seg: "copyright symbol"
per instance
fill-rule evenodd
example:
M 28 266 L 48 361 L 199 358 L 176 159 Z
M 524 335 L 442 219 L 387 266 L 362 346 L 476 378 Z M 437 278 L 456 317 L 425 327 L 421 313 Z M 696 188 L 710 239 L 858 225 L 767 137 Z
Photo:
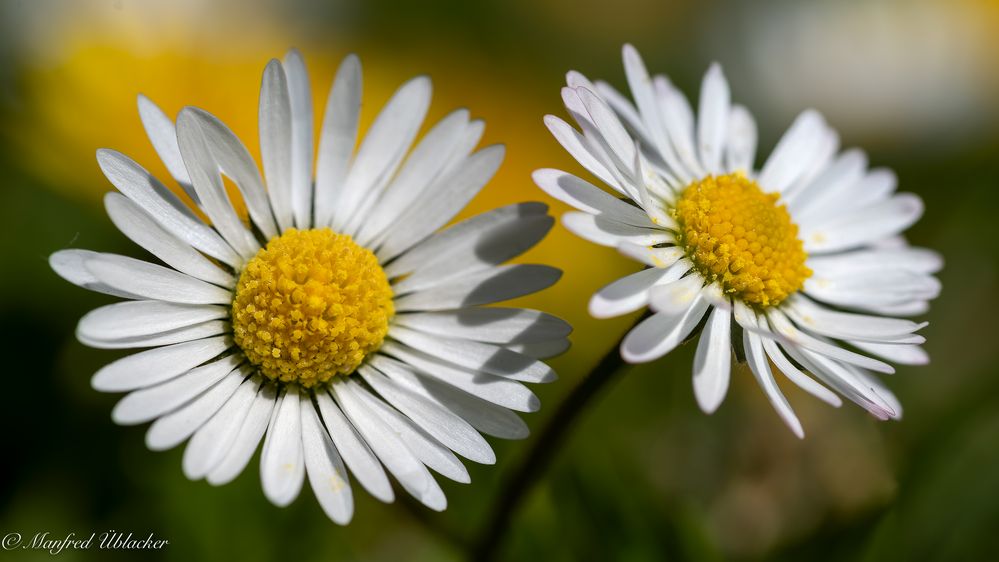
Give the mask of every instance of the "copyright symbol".
M 16 533 L 10 533 L 5 536 L 0 544 L 2 544 L 3 549 L 7 550 L 11 550 L 19 546 L 21 542 L 22 538 L 20 534 L 15 532 Z

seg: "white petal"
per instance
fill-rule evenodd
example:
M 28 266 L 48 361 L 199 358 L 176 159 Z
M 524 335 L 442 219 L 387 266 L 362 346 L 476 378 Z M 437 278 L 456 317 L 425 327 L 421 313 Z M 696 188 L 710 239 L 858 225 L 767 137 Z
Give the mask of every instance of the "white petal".
M 191 370 L 184 374 L 160 384 L 130 393 L 117 403 L 112 412 L 112 420 L 121 425 L 131 425 L 145 422 L 156 418 L 181 406 L 207 389 L 235 370 L 242 361 L 241 355 L 231 355 Z
M 556 374 L 549 366 L 539 361 L 492 344 L 434 336 L 395 326 L 390 332 L 390 337 L 407 345 L 444 360 L 470 369 L 525 382 L 542 383 L 556 380 Z
M 672 152 L 671 146 L 664 127 L 662 117 L 649 74 L 637 50 L 631 44 L 625 44 L 622 50 L 622 56 L 628 84 L 643 122 L 645 129 L 652 138 L 658 150 L 664 155 Z
M 145 441 L 148 448 L 155 451 L 167 450 L 181 443 L 206 423 L 221 408 L 237 389 L 246 376 L 246 371 L 236 370 L 182 407 L 156 420 L 147 431 Z
M 360 244 L 366 245 L 379 238 L 419 199 L 456 153 L 469 126 L 469 113 L 467 109 L 460 109 L 451 113 L 435 125 L 421 140 L 406 159 L 398 174 L 393 178 L 376 204 L 377 208 L 372 211 L 359 226 L 356 238 Z
M 360 395 L 360 386 L 350 380 L 335 380 L 331 387 L 334 396 L 346 415 L 387 469 L 412 496 L 432 509 L 440 511 L 446 507 L 446 499 L 439 487 L 422 462 L 409 450 L 395 430 L 384 421 Z
M 494 145 L 485 148 L 464 159 L 459 166 L 449 173 L 442 174 L 426 192 L 426 196 L 417 201 L 396 223 L 376 253 L 380 260 L 384 261 L 395 257 L 419 242 L 452 219 L 482 188 L 493 177 L 504 157 L 505 149 L 502 145 Z
M 700 335 L 694 361 L 693 376 L 693 388 L 699 407 L 706 413 L 712 413 L 719 407 L 727 392 L 729 384 L 731 367 L 731 349 L 730 330 L 731 312 L 720 308 L 715 308 L 710 314 L 703 331 Z
M 899 194 L 879 203 L 831 217 L 820 224 L 814 225 L 802 233 L 805 249 L 809 253 L 827 253 L 846 249 L 870 243 L 902 232 L 917 221 L 922 215 L 924 208 L 921 199 L 913 194 Z
M 135 203 L 119 193 L 110 192 L 105 195 L 104 201 L 107 212 L 112 221 L 123 234 L 167 264 L 179 271 L 211 283 L 232 289 L 236 282 L 234 277 L 206 258 L 188 244 L 178 238 L 161 226 Z
M 175 127 L 172 119 L 163 112 L 157 105 L 144 95 L 139 94 L 137 100 L 139 115 L 144 128 L 155 150 L 171 175 L 190 197 L 197 203 L 198 199 L 182 159 L 177 141 Z
M 728 84 L 718 63 L 713 63 L 706 73 L 701 86 L 701 94 L 698 113 L 698 138 L 700 159 L 706 171 L 711 174 L 720 174 L 723 170 L 722 163 L 730 109 L 730 93 Z
M 290 92 L 286 73 L 278 60 L 272 59 L 265 68 L 262 80 L 258 110 L 260 147 L 268 194 L 272 209 L 280 231 L 294 226 L 292 203 L 292 121 Z
M 259 244 L 237 215 L 227 194 L 220 174 L 218 164 L 214 158 L 196 112 L 193 108 L 186 108 L 179 114 L 177 126 L 179 146 L 195 189 L 199 196 L 203 209 L 213 225 L 231 246 L 245 259 L 252 259 L 259 249 Z
M 180 239 L 208 255 L 236 268 L 242 265 L 243 260 L 216 231 L 199 220 L 183 203 L 155 178 L 135 162 L 122 154 L 108 149 L 102 149 L 97 152 L 98 162 L 104 174 L 118 190 L 141 207 L 163 227 Z
M 235 442 L 251 410 L 260 385 L 260 377 L 252 377 L 242 382 L 238 389 L 212 417 L 194 433 L 184 451 L 182 467 L 186 477 L 192 480 L 197 480 L 203 478 L 223 461 Z
M 815 147 L 821 143 L 826 126 L 820 114 L 813 110 L 806 110 L 800 114 L 778 143 L 764 165 L 759 176 L 759 182 L 765 191 L 772 192 L 785 190 L 805 172 L 809 157 Z
M 805 348 L 840 361 L 861 367 L 889 374 L 894 372 L 894 368 L 884 362 L 864 356 L 812 337 L 797 329 L 783 313 L 776 309 L 772 309 L 767 313 L 767 317 L 778 334 L 792 344 Z
M 545 115 L 544 123 L 559 143 L 586 169 L 610 187 L 622 192 L 620 185 L 608 168 L 610 164 L 605 162 L 595 154 L 591 142 L 563 120 L 553 115 Z
M 357 135 L 361 101 L 362 79 L 360 62 L 355 55 L 351 54 L 344 58 L 338 70 L 327 101 L 320 139 L 316 169 L 315 206 L 315 225 L 325 226 L 331 223 L 336 206 L 343 192 L 344 180 L 347 174 Z
M 394 493 L 390 483 L 379 461 L 327 392 L 317 392 L 315 396 L 322 417 L 334 445 L 344 461 L 360 484 L 372 495 L 383 502 L 389 503 L 394 500 Z
M 138 296 L 112 287 L 99 281 L 85 266 L 87 260 L 101 255 L 100 253 L 87 250 L 70 249 L 68 250 L 60 250 L 50 255 L 49 260 L 50 267 L 62 278 L 80 287 L 93 291 L 115 296 L 132 299 Z
M 438 441 L 455 452 L 472 461 L 485 464 L 494 464 L 496 459 L 491 447 L 467 422 L 434 402 L 397 384 L 380 372 L 363 364 L 359 371 L 369 385 L 385 400 L 409 418 L 421 428 Z
M 924 365 L 929 363 L 929 356 L 924 349 L 918 345 L 908 344 L 884 343 L 880 343 L 850 340 L 847 342 L 864 351 L 896 363 L 907 365 Z
M 78 330 L 76 335 L 79 341 L 91 347 L 103 349 L 120 349 L 163 346 L 198 340 L 231 332 L 231 328 L 228 323 L 220 320 L 213 320 L 187 326 L 146 335 L 135 335 L 107 338 L 94 338 Z
M 490 435 L 506 439 L 522 439 L 530 433 L 525 423 L 515 414 L 500 406 L 418 373 L 402 363 L 379 355 L 380 361 L 377 367 L 396 383 L 414 392 L 431 400 L 452 412 L 481 432 Z
M 451 245 L 446 252 L 438 255 L 438 259 L 429 260 L 410 275 L 392 285 L 393 293 L 397 295 L 429 289 L 444 282 L 449 282 L 476 272 L 487 270 L 519 255 L 531 248 L 545 236 L 554 224 L 554 218 L 547 215 L 535 215 L 520 220 L 507 222 L 489 230 L 481 230 Z
M 669 133 L 670 140 L 677 156 L 677 164 L 683 167 L 683 172 L 680 177 L 691 177 L 699 178 L 707 175 L 699 161 L 694 139 L 694 115 L 688 100 L 680 91 L 670 85 L 664 76 L 658 76 L 652 80 L 659 106 L 663 125 Z
M 649 268 L 621 278 L 600 289 L 591 298 L 588 305 L 588 311 L 594 318 L 609 318 L 632 312 L 648 304 L 650 296 L 649 291 L 657 285 L 669 283 L 677 280 L 693 266 L 688 260 L 682 260 L 667 268 Z
M 563 226 L 575 234 L 589 241 L 605 246 L 616 247 L 625 242 L 643 246 L 650 246 L 672 242 L 676 239 L 672 234 L 664 230 L 649 228 L 640 228 L 582 212 L 567 212 L 562 217 Z
M 333 215 L 332 227 L 339 232 L 356 233 L 359 220 L 366 217 L 367 201 L 375 201 L 394 174 L 412 143 L 426 115 L 430 101 L 432 88 L 429 78 L 422 76 L 411 80 L 401 86 L 378 115 L 362 141 L 345 181 L 344 190 Z
M 560 355 L 566 352 L 571 346 L 571 342 L 567 339 L 560 339 L 537 342 L 507 344 L 505 347 L 510 350 L 524 355 L 538 359 L 549 359 Z
M 266 430 L 276 403 L 276 396 L 275 385 L 266 385 L 258 391 L 246 416 L 228 451 L 222 459 L 208 474 L 206 480 L 213 485 L 221 485 L 229 482 L 239 475 L 249 462 Z
M 122 291 L 144 298 L 183 304 L 200 305 L 229 305 L 233 299 L 231 291 L 168 268 L 128 257 L 111 254 L 100 254 L 87 259 L 84 265 L 99 282 Z
M 114 392 L 131 390 L 153 385 L 175 377 L 221 354 L 232 346 L 232 340 L 227 336 L 216 337 L 181 343 L 152 349 L 124 357 L 101 368 L 92 378 L 91 385 L 97 390 L 105 392 Z
M 771 371 L 765 354 L 760 336 L 748 331 L 743 331 L 743 342 L 746 354 L 746 358 L 752 372 L 778 414 L 797 437 L 804 438 L 804 433 L 800 422 L 777 385 Z
M 708 301 L 699 295 L 685 312 L 674 315 L 663 313 L 656 313 L 639 324 L 628 333 L 621 345 L 622 358 L 631 363 L 643 363 L 658 359 L 671 351 L 683 342 L 700 321 L 708 307 Z
M 313 155 L 313 110 L 310 84 L 303 58 L 298 50 L 292 49 L 284 56 L 283 65 L 287 76 L 290 99 L 292 133 L 291 156 L 291 189 L 292 207 L 296 226 L 300 229 L 310 228 L 312 224 L 312 177 Z
M 816 333 L 840 339 L 893 342 L 910 337 L 919 337 L 912 334 L 926 325 L 901 319 L 880 317 L 834 311 L 821 306 L 799 295 L 795 295 L 789 302 L 787 308 L 788 315 L 800 326 Z
M 353 498 L 347 472 L 342 460 L 308 395 L 302 395 L 300 407 L 301 416 L 302 447 L 309 481 L 319 503 L 329 518 L 338 524 L 345 525 L 350 521 L 353 513 Z
M 616 247 L 621 254 L 633 259 L 653 268 L 665 269 L 673 265 L 685 256 L 685 252 L 681 247 L 675 246 L 661 247 L 641 246 L 627 242 L 623 242 Z
M 582 211 L 618 222 L 639 227 L 652 228 L 656 226 L 642 210 L 615 197 L 594 185 L 568 173 L 553 169 L 539 169 L 532 174 L 535 183 L 551 196 Z
M 733 105 L 728 118 L 728 127 L 725 151 L 725 159 L 726 167 L 729 172 L 741 172 L 748 176 L 753 169 L 757 144 L 757 126 L 751 114 L 743 105 Z
M 220 120 L 206 111 L 194 107 L 185 109 L 192 121 L 199 129 L 207 147 L 220 170 L 234 181 L 242 195 L 250 216 L 266 238 L 272 238 L 279 233 L 273 217 L 267 193 L 255 161 L 241 140 Z
M 822 256 L 810 256 L 806 264 L 814 271 L 816 276 L 845 276 L 860 272 L 867 272 L 899 269 L 916 273 L 931 274 L 940 270 L 943 266 L 943 258 L 939 253 L 925 248 L 905 247 L 892 249 L 866 249 Z
M 789 208 L 797 223 L 801 224 L 801 220 L 807 220 L 809 216 L 824 209 L 836 209 L 847 199 L 841 195 L 850 191 L 849 187 L 853 185 L 863 177 L 868 163 L 865 153 L 857 149 L 852 149 L 844 152 L 817 177 L 804 188 L 788 194 Z
M 394 356 L 403 361 L 413 370 L 445 385 L 458 389 L 483 400 L 509 409 L 525 412 L 534 412 L 540 408 L 540 401 L 526 386 L 512 379 L 467 369 L 420 351 L 388 340 L 383 346 L 384 353 Z M 395 372 L 391 366 L 392 361 L 377 355 L 372 361 L 375 366 L 390 374 Z
M 564 338 L 573 330 L 564 320 L 543 312 L 528 309 L 493 307 L 476 307 L 447 311 L 397 314 L 393 323 L 427 333 L 470 340 L 503 344 L 546 341 Z
M 561 271 L 549 266 L 533 264 L 516 264 L 496 267 L 447 280 L 432 288 L 399 297 L 394 302 L 396 312 L 444 310 L 499 302 L 540 291 L 554 284 L 561 276 Z
M 700 294 L 702 289 L 705 285 L 705 281 L 700 275 L 695 273 L 669 283 L 659 284 L 650 290 L 649 297 L 652 310 L 670 315 L 679 315 L 687 311 Z
M 835 407 L 841 406 L 842 402 L 838 396 L 801 371 L 789 361 L 779 348 L 774 340 L 765 337 L 761 337 L 764 349 L 777 368 L 781 372 L 792 382 L 807 392 Z
M 460 461 L 451 451 L 406 417 L 358 384 L 353 383 L 359 398 L 387 425 L 398 434 L 413 455 L 429 468 L 448 478 L 461 483 L 468 483 L 470 479 L 466 469 Z
M 865 378 L 858 376 L 859 370 L 804 348 L 782 344 L 783 348 L 799 363 L 804 366 L 812 373 L 838 392 L 858 404 L 879 419 L 884 420 L 896 418 L 900 415 L 901 410 L 893 406 L 893 396 L 889 399 L 890 393 L 881 392 Z
M 545 216 L 548 207 L 542 203 L 528 202 L 500 207 L 464 220 L 434 234 L 412 248 L 385 266 L 385 273 L 390 279 L 425 269 L 429 269 L 449 263 L 452 252 L 467 253 L 470 249 L 473 253 L 476 247 L 494 238 L 496 234 L 504 235 L 524 220 Z
M 82 317 L 77 328 L 77 336 L 98 340 L 109 340 L 154 334 L 191 326 L 211 320 L 228 317 L 228 308 L 211 305 L 187 305 L 154 301 L 134 301 L 117 303 L 94 309 Z
M 269 424 L 262 451 L 260 470 L 262 485 L 265 496 L 276 506 L 283 507 L 291 503 L 297 496 L 303 484 L 305 473 L 299 391 L 297 385 L 289 385 L 284 387 Z

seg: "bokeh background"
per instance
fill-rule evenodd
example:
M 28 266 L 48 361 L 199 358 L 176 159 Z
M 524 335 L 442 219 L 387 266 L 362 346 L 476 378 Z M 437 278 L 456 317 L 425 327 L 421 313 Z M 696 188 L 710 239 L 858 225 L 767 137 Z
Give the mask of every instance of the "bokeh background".
M 108 415 L 117 397 L 90 390 L 89 376 L 119 353 L 87 349 L 72 338 L 76 320 L 89 309 L 112 300 L 65 284 L 47 268 L 46 256 L 59 248 L 78 247 L 139 255 L 105 218 L 100 197 L 110 188 L 93 159 L 97 147 L 119 148 L 162 177 L 168 177 L 144 136 L 135 109 L 135 94 L 143 92 L 172 114 L 191 103 L 217 114 L 256 151 L 256 107 L 260 75 L 267 60 L 296 45 L 304 52 L 320 108 L 337 64 L 347 52 L 357 52 L 364 63 L 364 122 L 369 123 L 396 86 L 414 74 L 428 73 L 436 85 L 429 123 L 461 105 L 488 122 L 485 143 L 506 142 L 509 154 L 499 174 L 464 215 L 510 202 L 546 198 L 530 181 L 531 170 L 548 165 L 582 173 L 542 127 L 543 113 L 563 114 L 558 90 L 570 68 L 625 88 L 620 45 L 634 42 L 654 72 L 666 72 L 688 95 L 697 96 L 701 74 L 713 59 L 722 62 L 736 99 L 755 111 L 765 153 L 800 110 L 815 106 L 839 129 L 845 146 L 864 146 L 873 164 L 896 169 L 903 189 L 923 196 L 928 210 L 909 238 L 945 254 L 944 290 L 928 316 L 929 367 L 899 369 L 889 382 L 906 406 L 905 420 L 881 424 L 849 404 L 837 411 L 786 386 L 808 436 L 800 442 L 782 425 L 747 372 L 736 371 L 728 399 L 710 418 L 697 411 L 690 386 L 691 345 L 621 376 L 585 412 L 516 516 L 499 558 L 521 560 L 999 560 L 999 281 L 999 3 L 967 0 L 801 1 L 675 0 L 503 0 L 487 1 L 227 2 L 123 0 L 8 0 L 0 5 L 0 346 L 2 449 L 0 472 L 0 532 L 80 534 L 113 529 L 168 538 L 168 549 L 148 552 L 63 552 L 61 559 L 264 560 L 460 560 L 528 443 L 493 442 L 500 459 L 495 467 L 470 466 L 472 485 L 443 482 L 451 506 L 444 514 L 380 503 L 359 491 L 353 524 L 339 528 L 328 521 L 308 492 L 285 510 L 269 505 L 260 491 L 256 462 L 232 484 L 221 488 L 187 481 L 180 471 L 181 448 L 158 454 L 143 447 L 144 427 L 116 427 Z M 545 407 L 527 420 L 536 433 L 559 402 L 634 319 L 588 319 L 584 307 L 593 290 L 638 267 L 615 253 L 581 241 L 559 227 L 523 260 L 555 264 L 566 272 L 559 285 L 522 302 L 563 316 L 576 326 L 573 350 L 553 362 L 562 379 L 537 390 Z M 44 552 L 0 552 L 0 558 L 48 559 Z

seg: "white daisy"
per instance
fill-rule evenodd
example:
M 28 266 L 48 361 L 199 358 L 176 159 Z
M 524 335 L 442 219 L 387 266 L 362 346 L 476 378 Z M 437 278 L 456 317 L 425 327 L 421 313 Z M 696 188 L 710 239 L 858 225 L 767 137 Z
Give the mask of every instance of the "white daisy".
M 755 123 L 746 108 L 731 103 L 729 87 L 717 63 L 708 70 L 703 81 L 697 120 L 687 99 L 662 74 L 650 78 L 637 51 L 627 44 L 622 53 L 634 104 L 605 82 L 593 83 L 577 72 L 570 72 L 561 97 L 583 133 L 551 114 L 544 119 L 551 132 L 582 166 L 625 198 L 620 199 L 579 178 L 554 169 L 535 171 L 535 182 L 550 195 L 581 210 L 563 215 L 565 227 L 587 240 L 615 248 L 650 267 L 609 284 L 593 296 L 588 307 L 594 317 L 614 317 L 648 306 L 655 312 L 629 332 L 621 344 L 621 357 L 630 362 L 648 362 L 663 356 L 685 340 L 703 323 L 693 368 L 693 386 L 698 405 L 709 414 L 718 408 L 728 389 L 733 348 L 748 364 L 775 409 L 796 435 L 803 436 L 801 425 L 774 380 L 771 363 L 796 385 L 836 407 L 842 402 L 829 388 L 856 402 L 880 419 L 901 418 L 902 409 L 895 397 L 872 373 L 893 373 L 894 367 L 872 356 L 903 364 L 921 364 L 929 361 L 915 332 L 926 325 L 894 317 L 922 314 L 941 289 L 933 275 L 943 264 L 935 252 L 909 246 L 899 234 L 921 217 L 924 205 L 916 195 L 896 192 L 896 177 L 889 169 L 868 169 L 865 154 L 855 149 L 839 152 L 838 136 L 815 110 L 802 112 L 759 170 L 753 169 L 757 138 Z
M 366 490 L 383 502 L 395 499 L 385 469 L 413 496 L 432 509 L 443 510 L 447 501 L 428 468 L 459 482 L 469 482 L 469 474 L 454 453 L 479 463 L 494 463 L 495 455 L 481 433 L 508 439 L 525 438 L 529 429 L 513 411 L 537 411 L 540 401 L 524 384 L 554 381 L 556 373 L 538 359 L 564 352 L 570 327 L 553 316 L 534 310 L 480 306 L 532 293 L 555 283 L 561 272 L 543 265 L 501 265 L 541 241 L 554 222 L 543 203 L 525 203 L 499 208 L 442 229 L 492 177 L 503 157 L 502 145 L 473 152 L 484 127 L 462 108 L 442 119 L 410 150 L 430 104 L 431 84 L 422 76 L 400 86 L 354 151 L 361 100 L 361 66 L 353 54 L 342 62 L 327 102 L 313 175 L 312 101 L 306 68 L 297 50 L 271 61 L 264 70 L 259 111 L 263 178 L 245 146 L 221 121 L 201 109 L 184 108 L 175 124 L 147 98 L 139 97 L 139 114 L 154 146 L 173 177 L 210 220 L 207 224 L 137 163 L 111 149 L 97 152 L 101 168 L 118 190 L 105 196 L 106 211 L 120 231 L 167 265 L 77 249 L 55 252 L 49 262 L 62 277 L 85 288 L 131 299 L 94 310 L 81 319 L 76 333 L 81 342 L 97 348 L 152 348 L 108 364 L 93 377 L 92 385 L 100 391 L 129 392 L 113 409 L 113 419 L 122 425 L 154 421 L 145 437 L 152 450 L 172 448 L 190 437 L 182 460 L 185 475 L 218 485 L 232 480 L 244 469 L 263 437 L 260 471 L 264 493 L 277 506 L 287 505 L 297 497 L 306 475 L 323 509 L 337 524 L 349 522 L 354 508 L 347 468 Z M 228 197 L 221 173 L 236 184 L 250 219 L 242 218 Z

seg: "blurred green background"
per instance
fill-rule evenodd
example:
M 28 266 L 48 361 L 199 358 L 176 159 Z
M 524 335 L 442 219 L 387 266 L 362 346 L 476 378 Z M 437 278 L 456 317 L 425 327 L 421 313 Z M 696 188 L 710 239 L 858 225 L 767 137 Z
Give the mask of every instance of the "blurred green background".
M 928 317 L 929 367 L 899 369 L 889 382 L 907 408 L 901 423 L 879 423 L 849 404 L 837 410 L 785 387 L 808 435 L 800 442 L 782 425 L 747 372 L 738 372 L 721 411 L 709 418 L 696 409 L 690 385 L 691 346 L 629 372 L 606 389 L 574 427 L 547 474 L 517 513 L 500 559 L 526 560 L 999 560 L 999 351 L 995 335 L 999 305 L 999 3 L 964 0 L 855 1 L 617 0 L 370 2 L 198 2 L 9 0 L 0 4 L 0 346 L 5 387 L 0 393 L 4 448 L 0 489 L 0 534 L 50 532 L 55 536 L 113 529 L 170 539 L 166 550 L 141 552 L 66 551 L 61 559 L 264 560 L 461 560 L 465 541 L 480 530 L 502 482 L 521 459 L 529 443 L 494 441 L 499 460 L 495 467 L 470 466 L 471 486 L 442 481 L 451 506 L 442 514 L 378 502 L 356 487 L 357 507 L 353 523 L 339 528 L 327 520 L 308 491 L 286 509 L 272 507 L 262 495 L 255 461 L 233 484 L 220 488 L 187 481 L 180 471 L 181 448 L 157 454 L 143 447 L 144 427 L 116 427 L 108 415 L 117 397 L 90 390 L 90 374 L 121 353 L 86 349 L 73 338 L 74 323 L 87 310 L 113 300 L 72 287 L 50 272 L 45 257 L 59 248 L 76 247 L 141 255 L 105 218 L 100 198 L 109 187 L 92 157 L 98 147 L 121 149 L 161 177 L 167 175 L 143 135 L 133 100 L 142 91 L 171 113 L 190 103 L 219 115 L 256 151 L 256 92 L 264 63 L 293 45 L 303 49 L 320 108 L 337 63 L 348 51 L 360 54 L 365 70 L 365 123 L 397 86 L 413 74 L 428 73 L 436 85 L 430 123 L 460 105 L 487 121 L 486 143 L 506 142 L 509 154 L 498 176 L 471 205 L 465 216 L 508 202 L 546 198 L 530 181 L 529 172 L 545 165 L 582 173 L 542 127 L 543 113 L 563 114 L 558 91 L 569 68 L 625 88 L 619 53 L 623 42 L 635 43 L 653 72 L 665 72 L 692 98 L 710 61 L 722 62 L 736 99 L 750 107 L 759 122 L 764 155 L 800 109 L 815 107 L 840 131 L 844 146 L 864 146 L 873 164 L 894 168 L 904 189 L 924 197 L 927 214 L 909 233 L 912 243 L 937 249 L 946 257 L 944 290 Z M 634 318 L 598 321 L 586 317 L 585 305 L 592 291 L 638 266 L 613 252 L 581 241 L 558 227 L 523 260 L 554 264 L 567 272 L 558 286 L 521 302 L 560 315 L 576 325 L 573 350 L 553 362 L 562 379 L 537 390 L 545 407 L 526 419 L 536 434 L 558 403 Z M 48 559 L 46 552 L 0 552 L 0 559 Z

